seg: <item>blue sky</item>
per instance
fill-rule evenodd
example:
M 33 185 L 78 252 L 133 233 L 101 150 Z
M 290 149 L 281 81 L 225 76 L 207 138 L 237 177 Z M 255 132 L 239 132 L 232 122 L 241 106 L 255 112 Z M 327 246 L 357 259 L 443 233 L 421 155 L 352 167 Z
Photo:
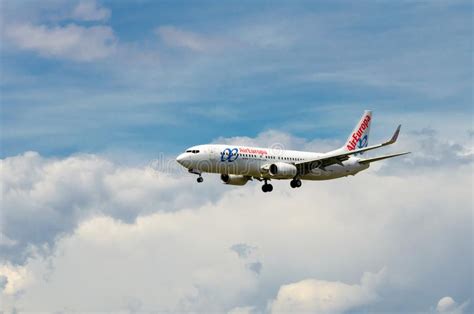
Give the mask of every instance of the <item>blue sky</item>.
M 357 5 L 342 1 L 272 2 L 113 1 L 97 4 L 95 9 L 107 12 L 102 16 L 87 18 L 70 15 L 75 2 L 48 1 L 40 5 L 33 1 L 3 3 L 2 87 L 2 156 L 11 156 L 31 149 L 45 155 L 63 156 L 79 152 L 102 152 L 129 150 L 149 158 L 158 152 L 174 154 L 193 144 L 209 142 L 218 137 L 252 136 L 269 129 L 283 130 L 306 138 L 345 137 L 364 108 L 374 109 L 377 117 L 396 117 L 406 122 L 412 114 L 427 116 L 419 125 L 406 124 L 407 129 L 434 127 L 443 121 L 463 121 L 451 134 L 464 134 L 471 128 L 468 116 L 472 113 L 472 71 L 471 62 L 472 30 L 470 26 L 471 5 L 469 1 L 426 1 L 392 2 L 360 1 Z M 78 43 L 69 43 L 52 30 L 75 25 L 75 32 L 92 37 L 93 27 L 101 27 L 108 32 L 83 45 L 93 54 L 77 55 Z M 26 37 L 41 27 L 45 28 L 45 39 L 30 46 L 25 44 Z M 398 122 L 380 121 L 381 133 Z M 30 29 L 15 32 L 12 28 L 22 23 L 30 25 Z M 65 49 L 55 54 L 49 39 Z
M 277 313 L 293 311 L 319 313 L 421 313 L 456 314 L 473 313 L 472 193 L 473 189 L 472 34 L 472 1 L 119 1 L 77 0 L 21 1 L 1 0 L 1 121 L 0 176 L 2 191 L 0 224 L 0 311 L 65 312 L 182 312 Z M 409 151 L 413 154 L 375 164 L 357 176 L 322 182 L 305 182 L 301 189 L 291 189 L 286 181 L 271 180 L 275 191 L 265 194 L 256 180 L 238 188 L 222 184 L 217 175 L 206 174 L 203 185 L 175 162 L 175 156 L 189 146 L 213 141 L 314 151 L 328 151 L 342 144 L 365 108 L 373 110 L 370 142 L 386 139 L 400 122 L 404 126 L 397 144 L 372 154 Z

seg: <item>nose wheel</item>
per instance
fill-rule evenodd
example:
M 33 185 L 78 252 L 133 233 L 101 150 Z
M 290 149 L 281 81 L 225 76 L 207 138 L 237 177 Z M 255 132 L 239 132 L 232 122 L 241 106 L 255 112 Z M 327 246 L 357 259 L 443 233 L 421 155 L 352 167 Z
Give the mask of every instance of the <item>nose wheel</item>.
M 297 178 L 293 179 L 290 183 L 290 186 L 293 188 L 297 188 L 301 187 L 302 183 L 300 179 L 295 179 Z
M 188 172 L 194 174 L 198 175 L 197 181 L 198 183 L 202 183 L 203 181 L 202 172 L 198 170 L 194 169 L 189 169 Z
M 265 180 L 265 184 L 262 186 L 262 190 L 264 193 L 269 192 L 271 192 L 273 190 L 273 186 L 272 185 L 267 183 L 267 180 Z

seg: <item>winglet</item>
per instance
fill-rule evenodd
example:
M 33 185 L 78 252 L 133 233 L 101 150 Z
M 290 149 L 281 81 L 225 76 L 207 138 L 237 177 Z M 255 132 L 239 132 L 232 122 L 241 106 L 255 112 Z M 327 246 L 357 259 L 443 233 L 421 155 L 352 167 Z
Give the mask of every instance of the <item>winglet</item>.
M 389 145 L 387 144 L 392 144 L 396 142 L 400 132 L 401 126 L 402 125 L 399 125 L 394 133 L 392 137 L 386 144 Z

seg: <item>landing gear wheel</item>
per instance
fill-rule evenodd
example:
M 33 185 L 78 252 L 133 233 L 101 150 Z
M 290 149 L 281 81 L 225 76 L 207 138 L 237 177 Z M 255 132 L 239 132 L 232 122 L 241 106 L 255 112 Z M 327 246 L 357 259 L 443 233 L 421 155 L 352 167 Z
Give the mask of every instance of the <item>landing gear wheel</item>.
M 300 179 L 294 179 L 290 182 L 290 186 L 293 188 L 297 188 L 301 187 L 302 183 Z
M 187 170 L 189 171 L 187 172 L 198 175 L 197 181 L 198 183 L 202 183 L 203 182 L 202 173 L 202 172 L 196 169 L 191 168 Z
M 266 193 L 267 192 L 271 192 L 273 190 L 273 186 L 270 184 L 264 184 L 262 187 L 262 191 Z

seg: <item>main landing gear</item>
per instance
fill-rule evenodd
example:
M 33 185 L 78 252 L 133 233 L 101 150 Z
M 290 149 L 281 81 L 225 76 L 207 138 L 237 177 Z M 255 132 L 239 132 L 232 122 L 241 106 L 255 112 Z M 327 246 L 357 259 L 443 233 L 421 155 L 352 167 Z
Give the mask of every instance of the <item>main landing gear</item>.
M 302 183 L 300 179 L 298 178 L 294 178 L 294 179 L 290 181 L 290 186 L 293 188 L 297 188 L 301 187 Z M 265 182 L 263 186 L 262 187 L 262 191 L 266 193 L 266 192 L 270 192 L 273 190 L 273 186 L 271 184 L 267 183 L 267 179 L 265 179 L 264 182 Z
M 262 191 L 266 193 L 267 192 L 271 192 L 273 190 L 273 186 L 272 185 L 267 183 L 267 180 L 264 180 L 265 182 L 263 186 L 262 187 Z
M 198 175 L 197 181 L 198 183 L 202 183 L 203 181 L 202 172 L 195 169 L 189 169 L 188 172 L 194 174 Z
M 301 187 L 302 183 L 300 179 L 295 178 L 290 182 L 290 186 L 293 188 L 297 188 Z

